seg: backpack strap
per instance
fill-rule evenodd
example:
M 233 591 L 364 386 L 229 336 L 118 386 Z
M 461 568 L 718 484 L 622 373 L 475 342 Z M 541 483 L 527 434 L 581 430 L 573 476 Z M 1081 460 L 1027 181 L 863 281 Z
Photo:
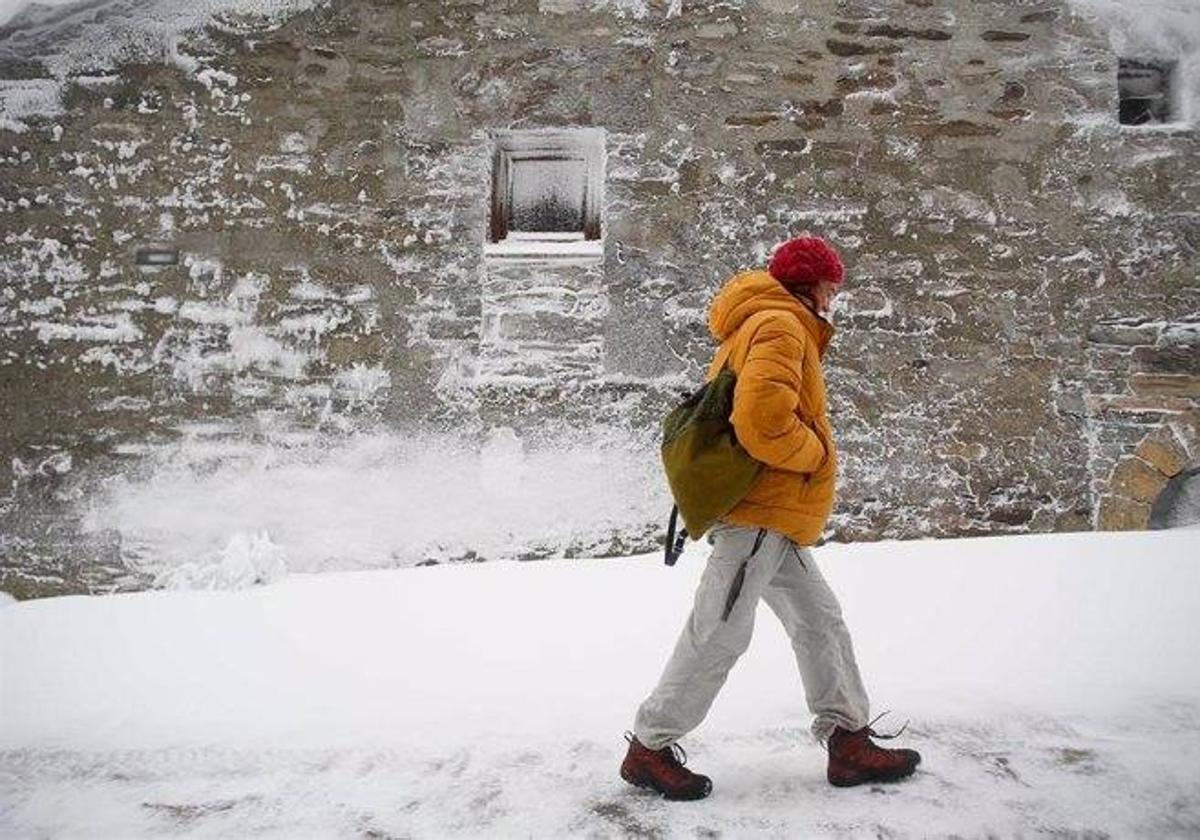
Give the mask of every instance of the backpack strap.
M 687 528 L 682 528 L 676 533 L 678 514 L 678 506 L 673 506 L 669 519 L 665 546 L 664 561 L 667 566 L 673 566 L 683 552 L 687 536 Z

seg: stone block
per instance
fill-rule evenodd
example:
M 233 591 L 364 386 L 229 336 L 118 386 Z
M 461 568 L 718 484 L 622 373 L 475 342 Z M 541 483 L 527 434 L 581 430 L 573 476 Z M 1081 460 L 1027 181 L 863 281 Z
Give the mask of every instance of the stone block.
M 900 52 L 902 48 L 895 44 L 875 44 L 834 39 L 827 39 L 826 47 L 832 55 L 846 57 Z
M 1025 526 L 1033 519 L 1033 511 L 1028 508 L 1006 506 L 989 511 L 986 516 L 989 521 L 1011 526 Z
M 1187 463 L 1187 455 L 1179 445 L 1169 438 L 1163 437 L 1150 437 L 1142 441 L 1134 453 L 1140 458 L 1153 466 L 1166 477 L 1172 477 L 1179 473 Z
M 1191 319 L 1165 325 L 1162 331 L 1161 340 L 1164 345 L 1187 347 L 1194 352 L 1200 344 L 1200 323 Z
M 806 138 L 786 138 L 788 139 L 767 140 L 756 142 L 754 149 L 760 155 L 768 155 L 772 154 L 783 155 L 800 155 L 807 154 L 811 149 L 812 141 Z
M 961 138 L 966 137 L 981 137 L 994 136 L 1000 133 L 1000 129 L 994 126 L 982 124 L 963 119 L 955 119 L 947 121 L 931 123 L 922 125 L 914 125 L 912 129 L 913 133 L 926 138 L 939 137 Z
M 718 53 L 708 50 L 689 47 L 677 50 L 674 64 L 666 68 L 669 74 L 678 75 L 687 80 L 694 80 L 714 75 L 721 70 L 725 59 Z
M 725 119 L 725 125 L 732 127 L 760 127 L 777 121 L 781 118 L 778 114 L 767 112 L 752 112 L 728 115 Z
M 383 335 L 379 333 L 365 335 L 350 335 L 336 336 L 330 339 L 326 348 L 326 358 L 332 364 L 339 367 L 344 367 L 354 363 L 377 363 L 383 358 L 386 343 Z
M 434 317 L 429 320 L 427 327 L 427 332 L 430 338 L 436 340 L 455 340 L 459 341 L 476 340 L 479 336 L 479 321 L 475 318 Z
M 1157 342 L 1160 327 L 1155 324 L 1141 324 L 1101 323 L 1090 328 L 1087 335 L 1087 340 L 1091 343 L 1130 346 L 1152 345 Z
M 1153 374 L 1137 373 L 1130 378 L 1130 385 L 1135 394 L 1143 396 L 1158 396 L 1195 399 L 1200 397 L 1200 376 L 1181 374 Z
M 840 116 L 844 111 L 844 104 L 839 98 L 832 98 L 827 100 L 807 100 L 795 103 L 797 108 L 806 113 L 812 113 L 824 117 L 829 117 Z
M 1171 418 L 1169 427 L 1186 451 L 1190 453 L 1189 457 L 1200 457 L 1200 409 Z
M 1200 376 L 1200 353 L 1195 348 L 1185 347 L 1136 347 L 1131 355 L 1134 369 L 1139 372 L 1163 374 L 1192 374 Z
M 950 441 L 943 444 L 938 444 L 935 448 L 936 454 L 942 457 L 960 458 L 970 461 L 979 460 L 988 452 L 983 445 L 973 442 Z
M 1149 504 L 1154 500 L 1166 485 L 1168 480 L 1166 476 L 1153 466 L 1139 458 L 1129 458 L 1121 463 L 1114 469 L 1109 484 L 1110 491 L 1115 495 Z
M 1116 531 L 1139 530 L 1144 529 L 1148 526 L 1150 511 L 1150 504 L 1113 496 L 1105 496 L 1100 502 L 1097 524 L 1099 530 Z
M 836 85 L 836 90 L 839 95 L 845 95 L 864 90 L 888 90 L 894 88 L 898 83 L 897 77 L 893 73 L 878 69 L 874 69 L 863 75 L 845 76 L 838 78 Z
M 802 84 L 806 85 L 815 82 L 815 75 L 811 73 L 798 71 L 790 71 L 782 74 L 783 80 L 793 84 Z
M 1020 23 L 1036 23 L 1049 22 L 1058 18 L 1059 14 L 1058 10 L 1054 9 L 1045 10 L 1027 13 L 1020 18 Z
M 1086 409 L 1083 395 L 1073 391 L 1059 391 L 1054 398 L 1054 408 L 1061 414 L 1075 415 L 1079 416 L 1083 415 Z
M 979 37 L 983 40 L 991 42 L 1022 42 L 1027 40 L 1031 37 L 1029 33 L 993 30 L 989 30 L 982 33 Z
M 1088 395 L 1087 401 L 1090 409 L 1095 412 L 1110 415 L 1118 415 L 1180 413 L 1187 411 L 1192 407 L 1191 401 L 1183 398 L 1163 396 L 1119 395 Z
M 734 23 L 728 21 L 703 24 L 698 27 L 695 34 L 697 38 L 708 40 L 722 40 L 737 35 L 739 31 L 738 26 Z
M 549 311 L 533 311 L 531 312 L 507 312 L 498 315 L 497 335 L 501 340 L 513 342 L 548 342 L 561 344 L 565 349 L 591 337 L 598 325 L 591 319 L 574 317 L 568 314 Z
M 939 41 L 951 40 L 952 35 L 948 31 L 933 28 L 917 29 L 886 24 L 873 25 L 866 31 L 866 35 L 872 37 L 881 37 L 897 39 L 908 38 L 920 40 Z
M 762 76 L 754 73 L 736 72 L 726 75 L 724 80 L 727 84 L 757 86 L 762 84 L 764 80 Z
M 807 131 L 816 131 L 824 128 L 826 124 L 826 119 L 817 116 L 802 114 L 798 114 L 791 117 L 791 123 L 798 128 Z
M 1031 116 L 1032 112 L 1026 109 L 1018 108 L 992 108 L 987 113 L 991 116 L 1011 122 L 1020 122 L 1026 120 Z
M 999 100 L 1002 102 L 1013 102 L 1021 100 L 1026 96 L 1027 88 L 1021 83 L 1017 81 L 1011 80 L 1006 83 L 1005 88 Z
M 1122 373 L 1122 384 L 1125 375 L 1128 371 L 1130 366 L 1130 355 L 1128 350 L 1123 348 L 1117 348 L 1106 345 L 1094 345 L 1088 348 L 1089 377 L 1096 371 L 1109 372 L 1118 371 Z

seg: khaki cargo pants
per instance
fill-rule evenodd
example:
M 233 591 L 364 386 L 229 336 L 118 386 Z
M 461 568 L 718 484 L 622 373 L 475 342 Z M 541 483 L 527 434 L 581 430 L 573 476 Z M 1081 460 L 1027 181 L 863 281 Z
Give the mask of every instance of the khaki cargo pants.
M 811 732 L 823 743 L 837 724 L 852 731 L 868 724 L 869 704 L 837 599 L 817 567 L 811 552 L 779 533 L 759 528 L 718 523 L 707 535 L 713 549 L 695 595 L 694 606 L 658 684 L 637 712 L 634 732 L 639 741 L 650 749 L 660 749 L 697 727 L 705 717 L 733 665 L 750 643 L 758 601 L 761 597 L 781 620 L 793 646 L 809 709 L 815 716 Z

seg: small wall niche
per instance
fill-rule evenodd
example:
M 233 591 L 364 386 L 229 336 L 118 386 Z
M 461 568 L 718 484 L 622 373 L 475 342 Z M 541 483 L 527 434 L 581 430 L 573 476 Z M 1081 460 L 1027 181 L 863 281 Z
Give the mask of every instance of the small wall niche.
M 1178 121 L 1178 97 L 1176 91 L 1177 63 L 1173 61 L 1135 58 L 1120 58 L 1118 64 L 1119 122 L 1123 125 L 1159 125 Z
M 134 254 L 134 262 L 139 271 L 152 273 L 164 268 L 177 265 L 179 260 L 179 250 L 167 245 L 152 244 L 138 247 Z
M 491 132 L 493 147 L 489 234 L 484 256 L 505 261 L 548 261 L 597 262 L 603 257 L 601 212 L 604 174 L 604 129 L 588 128 L 582 129 L 500 130 Z

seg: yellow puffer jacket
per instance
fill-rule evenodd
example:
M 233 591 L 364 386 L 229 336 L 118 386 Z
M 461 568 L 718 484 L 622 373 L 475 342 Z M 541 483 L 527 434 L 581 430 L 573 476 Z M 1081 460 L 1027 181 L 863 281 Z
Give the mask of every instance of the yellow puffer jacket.
M 820 360 L 833 334 L 832 325 L 790 294 L 767 271 L 750 271 L 733 276 L 715 296 L 709 312 L 709 329 L 721 345 L 706 375 L 711 380 L 727 362 L 737 377 L 732 418 L 739 441 L 751 456 L 767 465 L 749 494 L 723 519 L 731 523 L 764 527 L 784 534 L 801 545 L 812 545 L 821 534 L 833 506 L 837 462 L 834 439 L 827 413 L 827 400 Z

